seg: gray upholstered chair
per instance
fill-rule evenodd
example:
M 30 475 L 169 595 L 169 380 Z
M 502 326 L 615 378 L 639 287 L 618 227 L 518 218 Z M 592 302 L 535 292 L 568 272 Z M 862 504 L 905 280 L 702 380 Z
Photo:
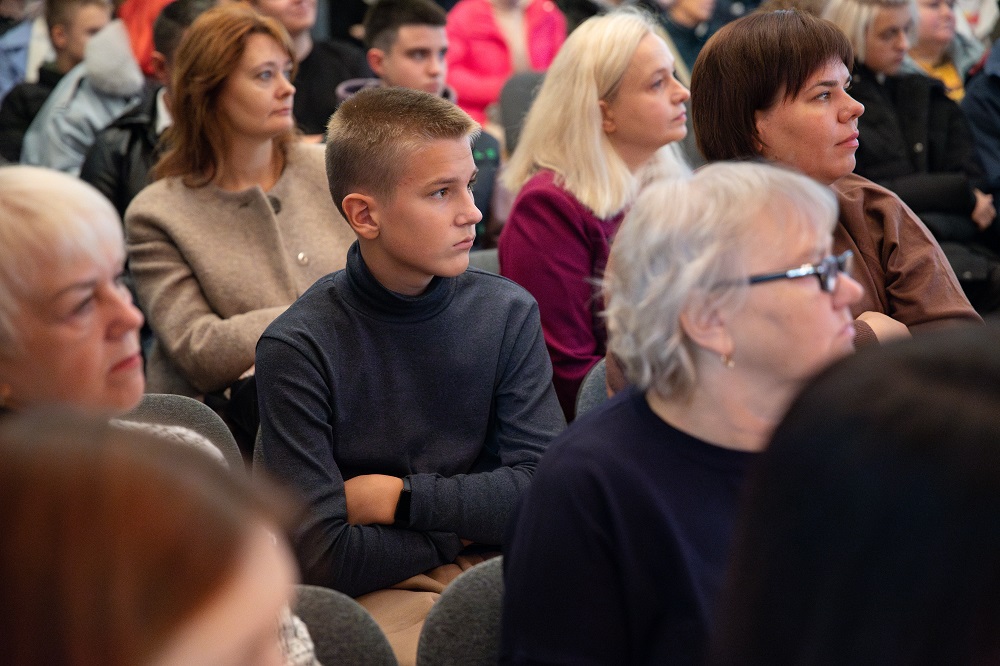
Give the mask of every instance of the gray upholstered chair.
M 491 249 L 474 250 L 469 252 L 469 265 L 495 274 L 500 274 L 498 251 L 495 247 Z
M 544 72 L 528 71 L 514 74 L 507 80 L 501 90 L 499 98 L 499 105 L 501 120 L 504 129 L 507 154 L 512 154 L 517 144 L 524 119 L 544 79 Z
M 606 373 L 606 359 L 602 359 L 588 371 L 579 389 L 576 401 L 576 417 L 578 418 L 589 410 L 607 400 Z
M 122 417 L 122 420 L 154 424 L 178 426 L 187 428 L 206 438 L 221 451 L 230 468 L 240 473 L 244 473 L 246 469 L 243 459 L 232 433 L 218 414 L 205 404 L 185 396 L 170 394 L 146 394 L 138 406 Z
M 262 439 L 261 430 L 258 426 L 257 433 L 255 439 L 252 457 L 252 469 L 255 474 L 259 470 L 263 470 L 264 466 L 263 450 L 261 442 Z
M 494 665 L 498 662 L 503 594 L 502 557 L 495 557 L 464 572 L 447 587 L 428 615 L 419 639 L 417 655 L 417 666 L 479 666 Z
M 350 597 L 338 591 L 310 585 L 298 585 L 293 611 L 307 626 L 315 647 L 317 660 L 322 664 L 332 666 L 343 664 L 363 666 L 397 666 L 397 661 L 387 639 L 368 611 Z

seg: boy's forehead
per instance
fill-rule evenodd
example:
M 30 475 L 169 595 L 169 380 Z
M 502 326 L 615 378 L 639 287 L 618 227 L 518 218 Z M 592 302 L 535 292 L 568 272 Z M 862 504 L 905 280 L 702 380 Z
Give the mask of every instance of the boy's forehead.
M 400 179 L 400 183 L 421 185 L 452 180 L 467 180 L 475 174 L 476 168 L 471 149 L 471 140 L 467 137 L 431 139 L 419 143 L 409 155 Z
M 448 47 L 448 41 L 445 27 L 428 24 L 417 24 L 405 24 L 398 28 L 393 42 L 390 48 L 392 50 L 400 49 L 405 50 L 423 46 L 432 47 Z

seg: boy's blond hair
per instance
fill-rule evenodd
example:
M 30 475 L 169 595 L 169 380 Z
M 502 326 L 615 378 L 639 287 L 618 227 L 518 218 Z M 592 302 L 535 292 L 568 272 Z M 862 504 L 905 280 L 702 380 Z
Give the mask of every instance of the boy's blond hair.
M 326 139 L 326 168 L 331 196 L 340 212 L 346 216 L 342 203 L 347 195 L 358 191 L 391 202 L 411 155 L 428 142 L 439 140 L 468 139 L 472 143 L 481 131 L 478 124 L 456 105 L 438 96 L 412 89 L 383 87 L 362 90 L 343 103 L 329 122 Z

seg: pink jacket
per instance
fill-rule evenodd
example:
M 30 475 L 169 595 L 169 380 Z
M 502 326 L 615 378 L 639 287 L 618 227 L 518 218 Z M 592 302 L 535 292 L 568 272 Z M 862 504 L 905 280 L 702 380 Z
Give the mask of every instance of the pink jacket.
M 449 42 L 447 57 L 448 72 L 447 81 L 457 91 L 457 104 L 481 124 L 486 121 L 485 108 L 498 100 L 501 88 L 513 72 L 508 46 L 496 21 L 490 0 L 460 0 L 448 14 L 446 29 Z M 525 10 L 525 20 L 529 58 L 532 69 L 540 71 L 548 68 L 566 37 L 566 20 L 552 0 L 532 0 Z

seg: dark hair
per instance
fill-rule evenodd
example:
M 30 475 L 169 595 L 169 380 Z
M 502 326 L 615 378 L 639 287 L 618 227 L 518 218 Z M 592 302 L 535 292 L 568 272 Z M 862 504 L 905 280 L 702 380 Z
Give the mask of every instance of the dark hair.
M 172 61 L 178 45 L 185 31 L 200 14 L 216 5 L 216 0 L 176 0 L 162 9 L 153 26 L 153 40 L 154 48 L 168 59 Z
M 690 86 L 692 119 L 698 148 L 708 161 L 743 159 L 760 155 L 761 140 L 756 128 L 756 112 L 769 110 L 782 99 L 793 99 L 813 73 L 834 58 L 842 61 L 850 72 L 853 67 L 853 52 L 847 37 L 832 23 L 798 10 L 782 10 L 768 13 L 754 13 L 726 25 L 707 41 L 693 67 Z
M 471 117 L 457 106 L 441 97 L 417 90 L 398 87 L 380 87 L 362 90 L 345 101 L 331 118 L 328 126 L 325 161 L 330 192 L 336 206 L 344 214 L 342 203 L 347 195 L 358 191 L 390 200 L 409 162 L 410 155 L 428 141 L 469 138 L 470 142 L 480 133 L 480 127 Z
M 711 664 L 996 664 L 1000 658 L 1000 330 L 972 327 L 933 333 L 893 345 L 865 349 L 827 369 L 803 391 L 777 429 L 753 476 L 735 539 L 732 569 L 721 602 Z
M 5 609 L 3 639 L 0 643 L 0 664 L 67 664 L 123 666 L 150 662 L 175 636 L 178 631 L 228 584 L 258 529 L 280 529 L 286 519 L 273 499 L 199 450 L 65 412 L 9 415 L 0 430 L 0 598 Z
M 415 25 L 424 25 L 436 27 L 445 27 L 447 16 L 443 8 L 430 0 L 379 0 L 368 9 L 363 20 L 365 47 L 389 51 L 395 42 L 400 27 Z

